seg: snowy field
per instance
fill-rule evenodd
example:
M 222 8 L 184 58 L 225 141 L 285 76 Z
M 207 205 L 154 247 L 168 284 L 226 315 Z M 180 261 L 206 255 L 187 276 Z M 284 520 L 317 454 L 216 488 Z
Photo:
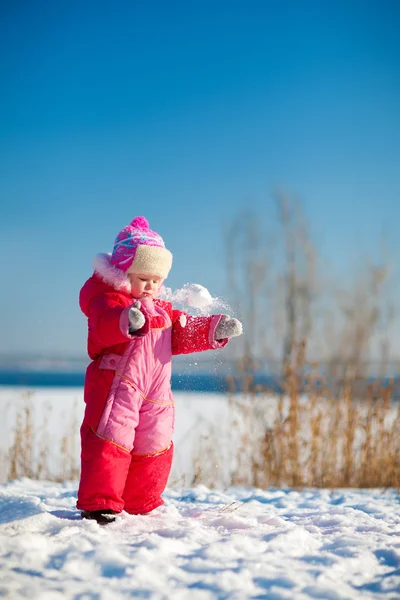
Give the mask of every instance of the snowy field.
M 198 439 L 213 426 L 220 432 L 219 445 L 229 433 L 228 405 L 225 395 L 176 393 L 177 412 L 174 467 L 164 498 L 166 504 L 147 516 L 133 516 L 123 513 L 110 525 L 102 527 L 91 521 L 82 521 L 76 507 L 77 480 L 56 483 L 22 478 L 5 483 L 7 451 L 13 439 L 16 416 L 24 406 L 29 405 L 35 446 L 39 446 L 42 433 L 52 453 L 50 466 L 55 470 L 61 458 L 60 437 L 72 435 L 76 457 L 79 452 L 78 430 L 83 408 L 82 390 L 48 389 L 27 390 L 2 387 L 0 391 L 0 447 L 3 482 L 0 486 L 0 598 L 39 600 L 117 600 L 121 598 L 182 599 L 194 600 L 264 598 L 276 600 L 379 598 L 400 600 L 400 498 L 396 490 L 313 490 L 234 488 L 211 490 L 203 485 L 192 486 L 193 463 Z
M 76 482 L 57 484 L 20 479 L 0 486 L 0 597 L 13 599 L 48 600 L 113 600 L 135 598 L 190 600 L 263 598 L 278 600 L 377 598 L 400 599 L 400 505 L 396 491 L 263 490 L 238 488 L 213 492 L 202 486 L 184 489 L 170 488 L 165 495 L 165 505 L 147 516 L 133 516 L 123 513 L 115 523 L 102 527 L 91 521 L 82 521 L 75 508 Z
M 45 443 L 49 453 L 49 470 L 56 475 L 60 472 L 60 466 L 63 460 L 61 440 L 68 437 L 75 464 L 79 467 L 79 429 L 84 410 L 83 395 L 83 388 L 25 388 L 0 386 L 0 413 L 2 417 L 0 421 L 0 483 L 5 483 L 9 469 L 7 455 L 15 437 L 15 428 L 18 414 L 22 415 L 24 420 L 24 407 L 29 407 L 30 413 L 34 461 L 37 462 L 41 444 Z M 217 422 L 220 433 L 226 437 L 226 428 L 230 426 L 227 417 L 227 397 L 224 395 L 204 393 L 176 392 L 174 396 L 176 404 L 176 418 L 174 440 L 175 447 L 173 468 L 169 482 L 179 481 L 181 486 L 190 483 L 193 477 L 193 461 L 196 454 L 196 443 L 202 435 L 206 435 Z

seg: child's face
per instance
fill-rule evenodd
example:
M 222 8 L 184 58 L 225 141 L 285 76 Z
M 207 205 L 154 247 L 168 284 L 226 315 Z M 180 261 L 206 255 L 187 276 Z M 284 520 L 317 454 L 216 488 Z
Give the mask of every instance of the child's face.
M 155 298 L 163 281 L 162 277 L 152 275 L 148 274 L 128 273 L 131 285 L 131 292 L 133 297 L 138 298 Z

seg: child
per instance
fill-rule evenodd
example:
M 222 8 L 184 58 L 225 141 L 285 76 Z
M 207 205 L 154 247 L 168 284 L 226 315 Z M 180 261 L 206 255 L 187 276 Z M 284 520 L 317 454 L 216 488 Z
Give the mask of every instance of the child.
M 96 257 L 94 274 L 85 283 L 80 293 L 80 307 L 88 319 L 88 353 L 92 361 L 87 368 L 84 393 L 86 408 L 81 430 L 81 473 L 77 505 L 84 517 L 105 524 L 115 519 L 112 515 L 125 511 L 132 514 L 145 514 L 164 503 L 161 496 L 166 486 L 171 467 L 173 451 L 174 405 L 170 384 L 172 355 L 222 348 L 227 344 L 229 338 L 242 334 L 242 325 L 238 320 L 224 315 L 200 316 L 194 317 L 173 309 L 171 303 L 157 298 L 157 294 L 172 265 L 172 255 L 166 248 L 160 235 L 150 229 L 145 217 L 136 217 L 116 238 L 112 255 L 102 253 Z

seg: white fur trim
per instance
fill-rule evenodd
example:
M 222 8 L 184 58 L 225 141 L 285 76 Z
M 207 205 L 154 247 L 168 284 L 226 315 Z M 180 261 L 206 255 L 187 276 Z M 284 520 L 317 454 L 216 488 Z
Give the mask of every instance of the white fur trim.
M 93 262 L 93 266 L 96 274 L 106 283 L 112 286 L 114 289 L 126 292 L 130 294 L 131 292 L 131 285 L 128 277 L 126 273 L 111 264 L 111 254 L 102 253 L 95 256 Z
M 142 274 L 156 275 L 166 279 L 171 268 L 172 264 L 172 255 L 170 251 L 165 248 L 156 246 L 142 245 L 138 245 L 136 250 L 135 257 L 127 272 Z

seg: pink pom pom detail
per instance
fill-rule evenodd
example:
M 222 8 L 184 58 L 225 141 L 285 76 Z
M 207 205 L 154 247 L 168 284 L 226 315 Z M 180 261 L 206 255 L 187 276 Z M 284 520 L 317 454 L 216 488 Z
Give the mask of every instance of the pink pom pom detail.
M 137 216 L 139 217 L 135 217 L 131 222 L 130 225 L 136 229 L 141 229 L 146 230 L 144 229 L 149 229 L 149 224 L 146 218 L 142 216 Z

